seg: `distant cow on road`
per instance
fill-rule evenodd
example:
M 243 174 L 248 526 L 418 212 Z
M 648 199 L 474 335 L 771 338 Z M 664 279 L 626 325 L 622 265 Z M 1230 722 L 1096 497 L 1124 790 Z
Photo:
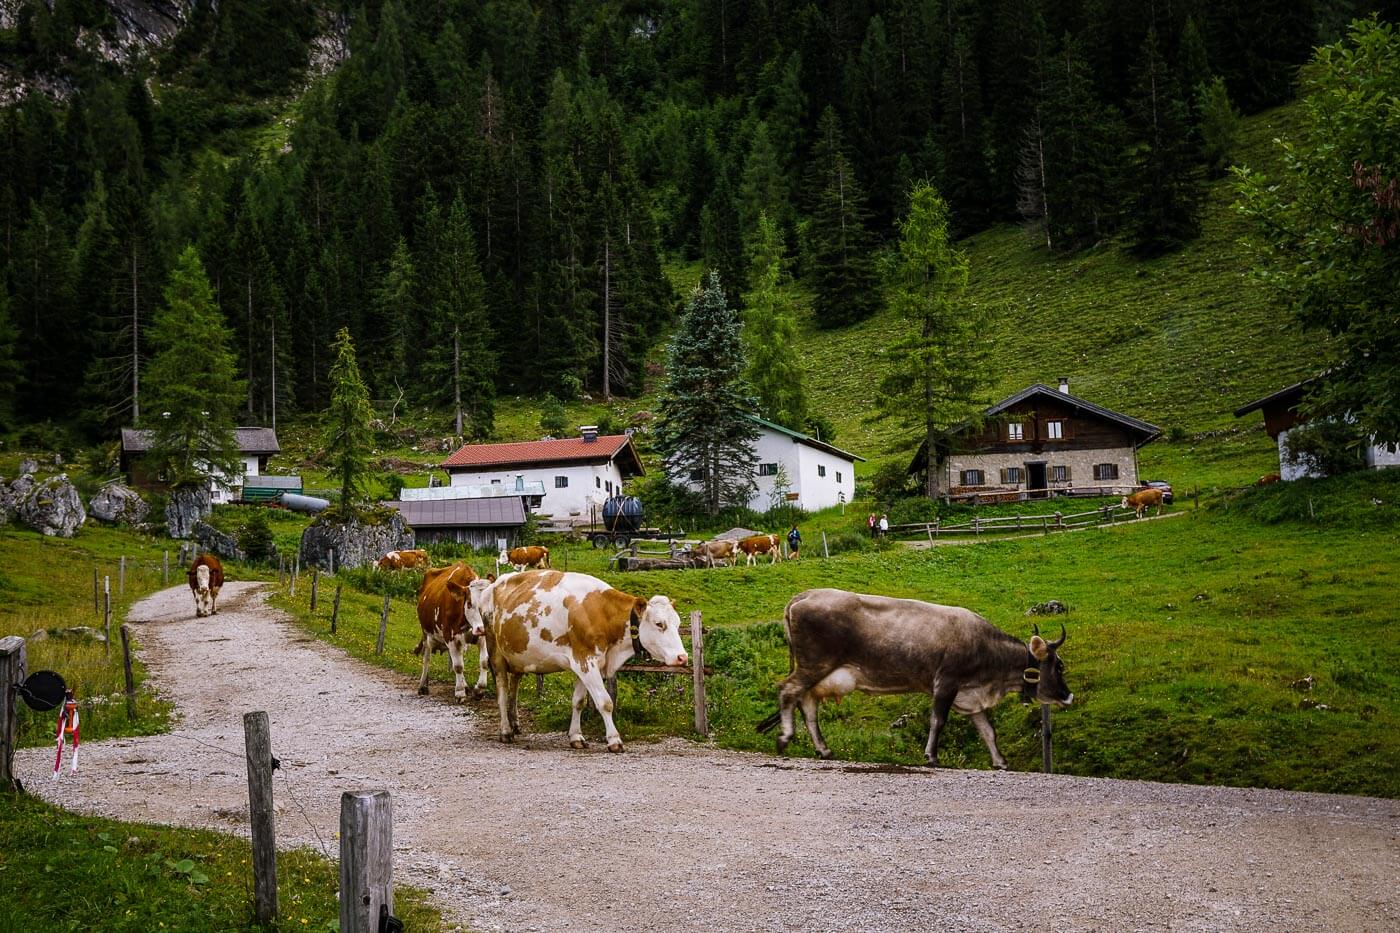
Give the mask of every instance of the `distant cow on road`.
M 818 725 L 818 703 L 859 690 L 872 694 L 927 693 L 932 697 L 930 728 L 925 751 L 926 764 L 937 766 L 939 737 L 952 709 L 968 715 L 988 748 L 994 768 L 1005 769 L 1006 763 L 996 746 L 994 729 L 987 713 L 1009 693 L 1019 691 L 1023 701 L 1068 707 L 1074 700 L 1063 677 L 1064 666 L 1056 654 L 1066 635 L 1051 643 L 1036 633 L 1027 644 L 991 625 L 987 620 L 969 609 L 830 589 L 812 589 L 796 595 L 786 606 L 784 622 L 791 653 L 791 672 L 779 688 L 779 711 L 758 725 L 763 732 L 782 722 L 776 746 L 781 754 L 795 733 L 794 710 L 799 705 L 816 750 L 824 760 L 832 756 Z
M 1134 493 L 1123 497 L 1120 503 L 1120 508 L 1133 508 L 1137 518 L 1143 518 L 1146 507 L 1156 504 L 1156 514 L 1161 515 L 1163 500 L 1163 490 L 1156 488 L 1145 488 Z
M 211 616 L 217 612 L 216 604 L 218 595 L 224 581 L 224 575 L 220 561 L 214 554 L 205 553 L 195 558 L 187 573 L 187 580 L 194 597 L 197 617 Z

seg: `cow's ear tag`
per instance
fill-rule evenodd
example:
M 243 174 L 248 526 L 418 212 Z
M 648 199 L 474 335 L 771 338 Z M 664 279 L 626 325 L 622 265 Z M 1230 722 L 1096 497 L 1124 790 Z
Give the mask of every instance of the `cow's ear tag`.
M 1029 643 L 1029 649 L 1034 656 L 1040 660 L 1044 660 L 1048 655 L 1049 651 L 1047 642 L 1038 635 L 1034 635 Z

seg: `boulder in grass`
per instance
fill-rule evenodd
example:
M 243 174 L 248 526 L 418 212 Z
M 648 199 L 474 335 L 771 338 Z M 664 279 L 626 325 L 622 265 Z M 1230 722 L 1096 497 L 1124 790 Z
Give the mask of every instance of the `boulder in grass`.
M 95 518 L 106 523 L 120 523 L 134 526 L 144 522 L 149 512 L 149 506 L 136 490 L 120 483 L 112 483 L 102 488 L 89 502 L 89 512 Z
M 178 487 L 169 493 L 165 509 L 166 529 L 170 537 L 179 539 L 189 537 L 193 532 L 195 525 L 209 516 L 212 509 L 210 494 L 206 485 Z
M 1045 602 L 1037 604 L 1031 607 L 1026 611 L 1025 615 L 1030 616 L 1063 614 L 1068 612 L 1069 608 L 1063 603 L 1057 600 L 1050 600 Z
M 48 536 L 71 538 L 86 520 L 86 513 L 77 490 L 63 473 L 34 484 L 26 493 L 18 508 L 19 518 L 28 526 Z
M 231 560 L 246 560 L 245 552 L 239 547 L 236 539 L 230 534 L 223 532 L 203 521 L 197 521 L 191 529 L 191 536 L 199 546 L 201 553 L 210 552 L 221 558 Z
M 348 520 L 342 516 L 340 508 L 320 513 L 314 522 L 302 534 L 301 551 L 303 564 L 329 569 L 333 550 L 335 568 L 351 568 L 371 565 L 389 551 L 412 549 L 415 543 L 414 533 L 397 510 L 379 509 L 359 514 Z

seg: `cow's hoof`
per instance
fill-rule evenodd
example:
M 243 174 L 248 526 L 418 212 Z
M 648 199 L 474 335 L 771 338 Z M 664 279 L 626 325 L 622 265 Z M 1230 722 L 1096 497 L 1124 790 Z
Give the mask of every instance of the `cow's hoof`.
M 505 744 L 511 744 L 514 740 L 514 734 L 506 732 L 500 734 L 500 741 Z
M 791 740 L 787 738 L 778 737 L 776 743 L 777 754 L 784 754 Z
M 429 688 L 426 686 L 420 686 L 417 692 L 420 696 L 429 694 Z
M 615 742 L 610 742 L 607 747 L 609 752 L 614 753 L 620 753 L 624 751 L 624 745 L 619 741 Z
M 464 692 L 454 692 L 454 699 L 460 702 L 466 702 L 467 698 L 467 694 Z
M 939 764 L 937 758 L 932 758 L 926 757 L 925 762 L 925 766 L 932 768 L 938 768 Z
M 574 749 L 583 749 L 587 748 L 587 742 L 582 739 L 572 739 L 569 746 Z
M 819 751 L 819 758 L 822 760 L 830 760 L 834 757 L 834 753 L 830 750 Z

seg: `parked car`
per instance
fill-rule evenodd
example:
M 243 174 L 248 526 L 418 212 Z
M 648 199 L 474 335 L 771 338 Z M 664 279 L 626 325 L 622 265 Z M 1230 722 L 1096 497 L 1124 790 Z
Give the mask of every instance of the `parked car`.
M 1168 482 L 1159 480 L 1150 480 L 1144 482 L 1144 487 L 1160 489 L 1163 495 L 1163 503 L 1169 505 L 1173 503 L 1174 499 L 1172 487 Z

